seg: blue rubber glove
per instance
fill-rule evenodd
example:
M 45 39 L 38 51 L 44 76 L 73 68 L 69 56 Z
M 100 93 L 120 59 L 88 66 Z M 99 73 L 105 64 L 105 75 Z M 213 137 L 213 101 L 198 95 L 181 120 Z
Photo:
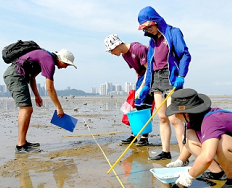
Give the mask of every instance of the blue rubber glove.
M 183 87 L 184 81 L 184 77 L 182 77 L 178 76 L 176 79 L 175 84 L 174 82 L 174 87 L 177 89 Z
M 144 98 L 148 93 L 150 89 L 148 86 L 144 86 L 141 90 L 140 93 L 139 98 Z

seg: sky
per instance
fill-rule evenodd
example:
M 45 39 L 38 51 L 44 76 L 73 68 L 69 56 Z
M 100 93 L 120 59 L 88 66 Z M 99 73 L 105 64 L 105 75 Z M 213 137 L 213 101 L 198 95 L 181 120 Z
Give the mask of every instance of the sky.
M 138 31 L 138 14 L 141 9 L 147 6 L 152 6 L 165 20 L 170 25 L 180 28 L 184 35 L 184 38 L 192 58 L 185 81 L 185 88 L 192 88 L 201 93 L 217 95 L 232 95 L 232 36 L 232 21 L 231 0 L 223 0 L 219 1 L 213 0 L 135 0 L 67 0 L 0 0 L 0 50 L 5 46 L 18 40 L 33 40 L 38 43 L 41 47 L 53 52 L 65 48 L 71 51 L 75 57 L 75 63 L 78 68 L 69 67 L 66 69 L 56 69 L 54 80 L 54 85 L 57 90 L 65 89 L 68 87 L 90 92 L 92 87 L 97 87 L 106 82 L 110 82 L 113 84 L 119 84 L 123 86 L 125 82 L 136 82 L 135 70 L 129 68 L 127 64 L 122 57 L 115 56 L 105 51 L 104 39 L 111 34 L 118 34 L 119 38 L 126 43 L 137 42 L 148 45 L 149 38 L 144 36 L 142 31 Z M 0 75 L 3 75 L 8 66 L 1 58 L 0 69 Z M 37 78 L 37 83 L 44 84 L 46 79 L 40 75 Z M 5 85 L 2 76 L 0 78 L 0 85 Z

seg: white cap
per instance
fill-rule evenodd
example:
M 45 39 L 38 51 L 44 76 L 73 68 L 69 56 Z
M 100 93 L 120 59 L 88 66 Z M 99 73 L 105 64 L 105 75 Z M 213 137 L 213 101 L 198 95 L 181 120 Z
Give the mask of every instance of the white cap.
M 106 52 L 109 52 L 119 45 L 123 43 L 125 43 L 121 40 L 120 40 L 117 34 L 113 34 L 109 35 L 109 36 L 105 38 L 104 42 L 106 47 Z
M 59 52 L 55 52 L 55 53 L 60 61 L 61 61 L 68 64 L 73 66 L 77 69 L 78 68 L 74 65 L 73 61 L 74 63 L 74 56 L 69 50 L 65 49 L 61 49 Z

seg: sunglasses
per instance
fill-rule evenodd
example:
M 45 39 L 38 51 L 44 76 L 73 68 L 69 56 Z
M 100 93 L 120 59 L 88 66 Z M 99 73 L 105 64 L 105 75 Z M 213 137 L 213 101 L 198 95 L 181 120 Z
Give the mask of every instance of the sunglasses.
M 148 26 L 144 28 L 143 29 L 144 32 L 147 32 L 152 30 L 152 26 L 154 25 L 149 25 L 151 26 Z

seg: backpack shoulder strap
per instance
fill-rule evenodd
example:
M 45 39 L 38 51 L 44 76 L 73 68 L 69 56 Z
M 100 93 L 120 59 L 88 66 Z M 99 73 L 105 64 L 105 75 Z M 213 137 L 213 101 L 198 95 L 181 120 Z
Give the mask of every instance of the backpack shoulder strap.
M 218 110 L 210 112 L 209 112 L 206 114 L 205 114 L 204 118 L 209 115 L 212 114 L 220 112 L 227 113 L 231 113 L 232 115 L 232 112 L 231 111 L 223 110 Z

